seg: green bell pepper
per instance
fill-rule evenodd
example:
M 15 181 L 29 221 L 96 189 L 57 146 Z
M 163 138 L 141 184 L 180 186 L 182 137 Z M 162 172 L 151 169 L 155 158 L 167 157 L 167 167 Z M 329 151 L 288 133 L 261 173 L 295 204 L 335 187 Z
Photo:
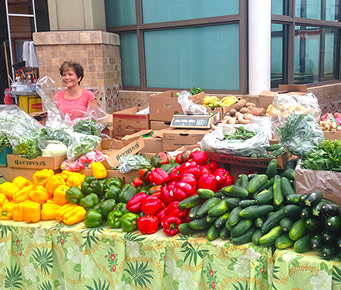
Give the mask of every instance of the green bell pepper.
M 130 232 L 136 230 L 137 226 L 137 219 L 140 217 L 136 214 L 132 213 L 126 213 L 122 217 L 121 216 L 119 220 L 121 224 L 122 229 L 126 232 Z
M 104 218 L 107 218 L 108 214 L 114 209 L 116 205 L 116 201 L 113 199 L 103 200 L 99 205 L 99 209 L 102 214 Z
M 67 201 L 73 204 L 79 204 L 80 199 L 83 198 L 83 194 L 81 190 L 76 186 L 71 186 L 66 192 L 66 193 L 65 197 Z
M 87 209 L 88 209 L 92 208 L 97 205 L 100 201 L 99 197 L 94 193 L 90 193 L 90 194 L 80 199 L 80 205 Z
M 121 178 L 119 177 L 114 177 L 107 179 L 106 184 L 106 185 L 108 188 L 112 186 L 117 186 L 115 187 L 121 188 L 123 184 L 123 182 Z
M 90 209 L 87 213 L 85 217 L 84 223 L 86 227 L 91 228 L 101 226 L 103 217 L 100 211 L 94 209 Z
M 117 204 L 115 208 L 115 210 L 121 211 L 123 214 L 128 213 L 129 213 L 129 211 L 126 207 L 126 203 L 123 203 L 121 202 Z
M 104 194 L 105 184 L 104 182 L 101 182 L 96 179 L 97 178 L 91 177 L 86 177 L 84 181 L 81 185 L 81 189 L 84 194 L 87 195 L 91 193 L 95 193 L 99 196 L 101 196 Z
M 121 188 L 118 187 L 114 185 L 113 185 L 108 188 L 107 188 L 106 192 L 104 196 L 105 199 L 115 199 L 116 201 L 118 200 L 118 196 L 121 191 Z
M 141 187 L 140 187 L 137 188 L 139 193 L 140 192 L 148 193 L 148 191 L 151 186 L 149 185 L 145 185 Z
M 121 227 L 120 218 L 121 216 L 122 218 L 123 214 L 121 211 L 117 210 L 113 210 L 108 214 L 107 221 L 109 226 L 113 228 L 119 228 Z
M 118 196 L 118 200 L 121 202 L 127 203 L 133 196 L 137 194 L 137 190 L 133 185 L 129 184 L 125 184 L 122 189 Z
M 163 164 L 159 167 L 168 173 L 169 175 L 172 170 L 173 169 L 177 166 L 179 166 L 179 164 L 177 163 L 171 163 L 167 164 Z

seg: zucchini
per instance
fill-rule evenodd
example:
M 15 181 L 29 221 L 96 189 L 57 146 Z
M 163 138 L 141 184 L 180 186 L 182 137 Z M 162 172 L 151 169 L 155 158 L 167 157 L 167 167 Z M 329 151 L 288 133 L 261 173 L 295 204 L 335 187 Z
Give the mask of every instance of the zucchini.
M 248 231 L 251 228 L 252 224 L 253 224 L 251 219 L 241 219 L 230 231 L 230 233 L 232 237 L 238 237 L 242 235 Z
M 227 198 L 226 200 L 228 208 L 230 209 L 228 210 L 231 210 L 236 207 L 239 206 L 240 198 Z
M 250 200 L 241 200 L 239 204 L 242 208 L 245 208 L 250 206 L 255 205 L 257 204 L 257 200 L 253 200 L 254 199 Z
M 197 195 L 193 195 L 179 202 L 178 205 L 179 209 L 182 210 L 194 207 L 195 206 L 202 203 L 202 199 Z
M 300 217 L 301 209 L 298 205 L 294 205 L 292 204 L 284 207 L 284 211 L 286 215 L 286 217 L 288 217 L 292 219 L 296 219 Z
M 225 240 L 228 239 L 229 239 L 230 235 L 230 233 L 228 229 L 225 228 L 227 227 L 223 227 L 220 231 L 220 235 L 219 233 L 220 238 Z
M 262 217 L 258 217 L 254 220 L 255 226 L 257 229 L 261 229 L 262 225 L 263 227 L 264 219 Z
M 295 242 L 294 247 L 297 253 L 304 253 L 310 250 L 311 248 L 311 241 L 312 235 L 310 232 L 299 239 Z
M 232 240 L 233 244 L 238 245 L 240 245 L 251 242 L 252 240 L 252 236 L 255 231 L 255 228 L 250 228 L 247 232 L 242 235 L 238 237 L 233 237 Z
M 257 194 L 257 196 L 255 198 L 258 204 L 263 205 L 263 204 L 267 204 L 271 203 L 272 199 L 273 199 L 273 195 L 272 191 L 268 190 L 264 190 Z
M 206 221 L 206 217 L 202 217 L 204 218 L 196 219 L 194 220 L 189 222 L 190 229 L 191 228 L 197 230 L 203 230 L 209 228 L 210 225 L 211 224 Z
M 321 226 L 320 221 L 316 218 L 308 218 L 307 220 L 306 218 L 305 225 L 306 229 L 310 232 L 315 233 L 321 230 L 322 227 Z
M 302 209 L 300 215 L 302 218 L 307 219 L 311 217 L 312 217 L 312 213 L 311 208 L 307 207 L 306 207 Z
M 275 241 L 275 247 L 278 249 L 285 249 L 293 246 L 294 242 L 289 238 L 287 233 L 280 235 Z
M 289 232 L 293 224 L 293 221 L 289 218 L 283 218 L 280 222 L 280 226 L 283 232 Z
M 323 213 L 328 216 L 338 216 L 339 214 L 339 212 L 340 206 L 336 204 L 328 203 L 322 206 L 322 213 Z
M 318 234 L 314 236 L 311 239 L 311 247 L 314 249 L 320 249 L 322 247 L 323 243 L 323 239 L 321 234 Z
M 259 240 L 260 245 L 265 246 L 272 246 L 275 242 L 278 237 L 282 234 L 282 230 L 281 230 L 280 226 L 275 226 L 277 227 L 272 228 L 268 233 L 262 236 Z
M 285 177 L 290 180 L 295 180 L 295 170 L 291 168 L 289 168 L 285 170 L 281 175 L 281 177 Z
M 324 242 L 328 244 L 332 244 L 334 242 L 335 238 L 334 234 L 333 233 L 326 230 L 323 230 L 322 233 L 322 238 Z
M 270 179 L 276 175 L 277 173 L 277 168 L 278 164 L 277 159 L 272 159 L 269 163 L 268 165 L 265 173 L 268 177 L 268 179 Z
M 287 204 L 293 204 L 298 205 L 301 197 L 303 195 L 297 194 L 291 194 L 287 196 L 286 199 Z
M 211 223 L 215 222 L 215 220 L 219 217 L 215 216 L 211 216 L 207 215 L 206 217 L 206 221 L 211 224 Z
M 335 249 L 333 245 L 324 245 L 323 247 L 322 245 L 321 252 L 320 250 L 321 255 L 324 259 L 329 260 L 333 259 L 336 255 L 336 253 Z
M 183 224 L 179 224 L 178 228 L 179 232 L 180 233 L 184 235 L 194 234 L 199 232 L 202 230 L 198 230 L 192 229 L 189 225 L 189 223 L 181 223 Z
M 264 174 L 259 174 L 250 180 L 248 186 L 247 191 L 251 194 L 255 193 L 256 191 L 266 184 L 267 180 L 268 180 L 268 176 Z
M 297 158 L 293 158 L 291 159 L 287 162 L 285 166 L 285 170 L 290 169 L 288 168 L 295 169 L 296 167 L 298 158 L 297 160 Z
M 205 201 L 200 207 L 197 211 L 196 214 L 196 218 L 200 218 L 204 216 L 204 215 L 208 213 L 209 209 L 216 205 L 218 202 L 222 201 L 221 199 L 214 197 Z
M 327 230 L 334 231 L 338 231 L 340 228 L 340 220 L 338 216 L 331 216 L 327 218 L 325 222 L 325 226 Z
M 215 196 L 215 192 L 209 189 L 205 189 L 201 188 L 197 190 L 197 194 L 200 198 L 205 199 L 209 199 L 214 197 Z
M 323 200 L 321 201 L 316 205 L 312 208 L 312 214 L 315 216 L 319 217 L 322 209 L 322 206 L 328 203 L 328 202 L 329 201 Z
M 252 237 L 252 241 L 254 245 L 258 246 L 259 244 L 259 239 L 261 238 L 262 234 L 261 229 L 257 229 L 253 234 Z
M 245 188 L 236 186 L 234 185 L 230 185 L 228 186 L 221 189 L 223 190 L 221 190 L 225 196 L 230 197 L 246 198 L 247 197 L 249 193 L 248 192 Z
M 305 202 L 305 205 L 309 207 L 313 207 L 319 203 L 322 200 L 323 194 L 322 190 L 316 189 L 308 195 L 304 202 Z
M 200 204 L 199 204 L 195 206 L 190 209 L 189 214 L 188 216 L 190 220 L 194 220 L 196 218 L 196 214 L 198 210 L 199 210 L 202 205 Z
M 242 209 L 240 206 L 239 206 L 235 208 L 231 211 L 227 221 L 227 222 L 232 228 L 235 225 L 240 221 L 241 217 L 240 218 L 239 214 Z
M 298 205 L 302 207 L 306 206 L 305 205 L 305 199 L 309 196 L 305 195 L 301 195 L 299 202 L 299 204 Z
M 340 249 L 341 249 L 341 237 L 338 237 L 336 243 L 337 248 Z
M 243 209 L 239 212 L 240 217 L 245 218 L 254 218 L 261 217 L 266 215 L 273 210 L 273 206 L 271 205 L 253 205 L 255 206 L 250 206 Z
M 215 220 L 214 225 L 215 227 L 220 229 L 221 228 L 225 225 L 230 213 L 229 212 L 225 213 L 226 214 L 220 216 Z
M 274 179 L 273 190 L 273 199 L 274 205 L 279 206 L 281 206 L 282 205 L 284 201 L 284 197 L 282 193 L 281 186 L 281 180 L 280 176 L 276 175 Z
M 281 177 L 281 188 L 283 196 L 286 197 L 290 195 L 296 194 L 296 193 L 290 181 L 285 177 Z
M 208 215 L 213 216 L 219 216 L 224 214 L 228 211 L 228 207 L 225 199 L 224 199 L 220 201 L 208 210 Z
M 246 174 L 242 174 L 239 176 L 240 182 L 240 187 L 242 187 L 246 189 L 247 189 L 249 180 L 248 181 L 248 176 Z
M 292 226 L 289 232 L 289 238 L 294 241 L 296 241 L 302 237 L 303 237 L 306 232 L 305 227 L 305 219 L 301 218 L 302 219 L 297 220 Z
M 210 241 L 214 240 L 219 237 L 220 229 L 216 227 L 213 224 L 208 230 L 207 235 L 207 239 Z
M 280 222 L 286 215 L 284 211 L 284 208 L 281 209 L 277 211 L 267 218 L 262 227 L 262 233 L 264 234 L 268 233 L 271 229 L 278 225 L 279 225 Z

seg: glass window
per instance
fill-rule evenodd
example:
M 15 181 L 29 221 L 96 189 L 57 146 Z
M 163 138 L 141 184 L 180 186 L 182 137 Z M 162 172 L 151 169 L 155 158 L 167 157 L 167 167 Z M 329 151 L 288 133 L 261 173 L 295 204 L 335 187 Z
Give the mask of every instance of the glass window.
M 339 20 L 339 1 L 337 0 L 326 0 L 325 11 L 325 20 L 331 21 L 338 20 Z
M 105 10 L 107 27 L 113 27 L 131 25 L 135 25 L 136 23 L 136 17 L 135 0 L 105 0 Z
M 321 20 L 321 4 L 322 0 L 296 0 L 296 4 L 295 2 L 296 8 L 296 17 L 308 18 L 313 19 Z
M 206 27 L 177 29 L 158 31 L 144 32 L 146 75 L 147 87 L 164 88 L 184 88 L 199 87 L 207 89 L 224 90 L 239 90 L 239 28 L 238 24 L 228 24 L 230 25 L 210 26 Z
M 337 51 L 339 51 L 338 44 L 339 43 L 337 30 L 335 29 L 334 29 L 327 28 L 322 30 L 322 35 L 324 42 L 324 47 L 322 47 L 323 53 L 324 51 L 323 58 L 323 71 L 322 71 L 320 80 L 323 81 L 337 79 L 339 74 L 337 56 Z
M 271 5 L 272 3 L 272 14 L 283 15 L 288 15 L 288 0 L 272 0 Z
M 155 0 L 142 0 L 143 22 L 146 23 L 151 23 L 172 21 L 181 20 L 193 19 L 226 15 L 239 14 L 239 0 L 209 0 L 211 1 L 203 0 L 169 0 L 165 1 Z
M 120 48 L 121 58 L 122 74 L 122 78 L 123 86 L 130 87 L 140 87 L 139 69 L 138 52 L 137 37 L 137 33 L 124 33 L 120 35 Z

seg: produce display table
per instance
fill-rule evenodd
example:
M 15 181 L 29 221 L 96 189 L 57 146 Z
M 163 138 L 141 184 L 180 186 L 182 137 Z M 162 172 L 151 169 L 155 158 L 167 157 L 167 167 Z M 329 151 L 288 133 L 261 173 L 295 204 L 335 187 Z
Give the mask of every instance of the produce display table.
M 162 289 L 271 289 L 272 282 L 275 289 L 338 289 L 341 285 L 341 262 L 320 260 L 316 253 L 298 254 L 291 250 L 272 252 L 271 248 L 258 247 L 251 244 L 236 246 L 227 241 L 219 240 L 209 242 L 204 236 L 196 235 L 189 237 L 180 236 L 168 237 L 161 231 L 149 236 L 141 235 L 137 232 L 127 233 L 105 227 L 86 229 L 83 223 L 73 226 L 67 226 L 52 221 L 33 224 L 9 221 L 0 221 L 0 288 L 37 289 L 78 289 L 114 289 L 132 289 L 137 288 Z

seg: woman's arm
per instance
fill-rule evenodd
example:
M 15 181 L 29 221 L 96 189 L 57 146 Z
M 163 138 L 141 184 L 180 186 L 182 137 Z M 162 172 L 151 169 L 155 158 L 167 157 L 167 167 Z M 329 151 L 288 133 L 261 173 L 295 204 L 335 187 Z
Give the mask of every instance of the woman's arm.
M 90 109 L 91 113 L 96 120 L 98 116 L 98 104 L 97 99 L 94 99 L 90 101 L 88 105 L 89 109 Z

